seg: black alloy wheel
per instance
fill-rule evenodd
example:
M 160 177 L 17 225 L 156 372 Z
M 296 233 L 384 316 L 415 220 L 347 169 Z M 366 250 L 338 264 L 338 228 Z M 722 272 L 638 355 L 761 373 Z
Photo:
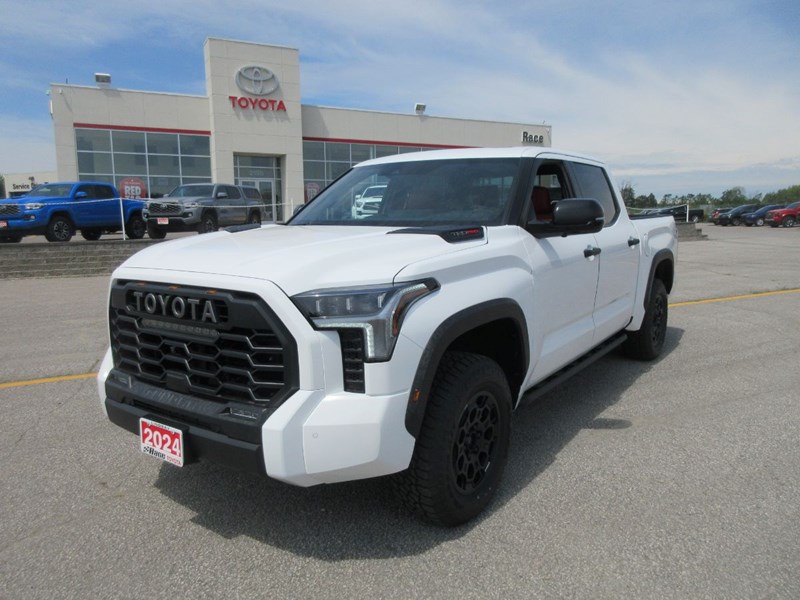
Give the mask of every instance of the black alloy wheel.
M 198 225 L 198 233 L 202 234 L 217 231 L 218 227 L 216 217 L 211 213 L 207 212 L 202 215 L 200 222 Z
M 668 296 L 664 283 L 659 279 L 654 279 L 651 288 L 649 301 L 641 327 L 638 331 L 628 333 L 628 338 L 624 343 L 623 348 L 627 356 L 634 359 L 648 361 L 653 360 L 661 354 L 666 338 L 668 319 Z
M 138 214 L 133 214 L 125 227 L 125 233 L 128 238 L 133 239 L 142 239 L 147 231 L 147 225 L 143 218 Z
M 45 233 L 46 239 L 50 242 L 69 242 L 75 233 L 75 229 L 71 222 L 67 217 L 58 215 L 52 218 L 48 224 Z
M 397 493 L 409 508 L 434 524 L 457 527 L 475 517 L 490 503 L 499 485 L 506 462 L 510 439 L 512 398 L 505 374 L 498 364 L 486 356 L 463 352 L 446 352 L 440 363 L 428 401 L 425 419 L 417 438 L 414 453 L 408 469 L 393 479 Z

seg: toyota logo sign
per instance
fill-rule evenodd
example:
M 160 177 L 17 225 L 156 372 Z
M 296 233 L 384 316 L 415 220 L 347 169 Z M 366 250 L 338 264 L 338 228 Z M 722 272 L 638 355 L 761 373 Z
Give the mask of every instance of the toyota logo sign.
M 272 71 L 264 67 L 255 65 L 249 65 L 241 68 L 236 72 L 235 81 L 239 89 L 246 93 L 256 96 L 265 96 L 270 94 L 276 90 L 279 86 L 278 79 Z

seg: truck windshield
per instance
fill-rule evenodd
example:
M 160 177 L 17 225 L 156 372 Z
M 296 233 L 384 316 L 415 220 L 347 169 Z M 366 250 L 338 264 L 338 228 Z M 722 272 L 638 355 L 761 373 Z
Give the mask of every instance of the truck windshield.
M 35 187 L 27 194 L 28 196 L 69 197 L 73 184 L 43 184 Z
M 213 193 L 213 184 L 205 185 L 192 184 L 194 185 L 185 185 L 177 187 L 166 195 L 170 197 L 196 197 L 205 196 L 210 197 Z
M 388 163 L 354 168 L 323 191 L 287 224 L 294 225 L 417 226 L 432 225 L 497 225 L 503 223 L 509 210 L 521 160 L 517 158 L 476 159 L 424 160 Z M 365 207 L 362 195 L 367 190 L 376 191 L 375 196 L 369 198 L 370 206 Z

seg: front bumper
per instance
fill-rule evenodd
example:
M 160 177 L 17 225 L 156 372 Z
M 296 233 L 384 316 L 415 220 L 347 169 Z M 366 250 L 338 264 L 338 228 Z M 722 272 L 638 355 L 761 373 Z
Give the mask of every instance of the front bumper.
M 213 285 L 258 294 L 265 300 L 296 341 L 299 365 L 298 386 L 277 407 L 263 408 L 253 404 L 232 405 L 160 388 L 115 369 L 111 352 L 107 351 L 98 375 L 98 392 L 103 410 L 111 421 L 127 430 L 138 434 L 140 418 L 145 417 L 185 430 L 187 460 L 203 459 L 267 476 L 299 486 L 307 486 L 374 477 L 401 471 L 409 465 L 415 441 L 404 425 L 410 386 L 422 353 L 422 348 L 401 335 L 390 362 L 365 364 L 365 393 L 344 392 L 341 346 L 336 331 L 315 331 L 287 297 L 274 284 L 253 279 L 245 280 L 219 275 Z M 200 274 L 184 276 L 186 285 L 213 283 Z M 165 275 L 152 272 L 150 278 L 139 272 L 137 279 L 154 280 Z M 136 270 L 128 270 L 126 280 Z

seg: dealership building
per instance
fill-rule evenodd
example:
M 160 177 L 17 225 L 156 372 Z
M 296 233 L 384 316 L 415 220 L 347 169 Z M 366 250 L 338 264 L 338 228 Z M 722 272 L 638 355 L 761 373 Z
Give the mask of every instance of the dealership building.
M 356 163 L 372 158 L 436 148 L 513 146 L 518 145 L 551 146 L 551 126 L 427 116 L 424 104 L 411 105 L 407 114 L 306 105 L 301 102 L 300 58 L 298 49 L 264 44 L 209 38 L 204 45 L 206 96 L 116 89 L 109 74 L 96 73 L 96 86 L 52 84 L 49 92 L 55 136 L 58 179 L 113 182 L 128 196 L 160 196 L 180 184 L 210 181 L 258 186 L 274 219 L 281 220 Z

